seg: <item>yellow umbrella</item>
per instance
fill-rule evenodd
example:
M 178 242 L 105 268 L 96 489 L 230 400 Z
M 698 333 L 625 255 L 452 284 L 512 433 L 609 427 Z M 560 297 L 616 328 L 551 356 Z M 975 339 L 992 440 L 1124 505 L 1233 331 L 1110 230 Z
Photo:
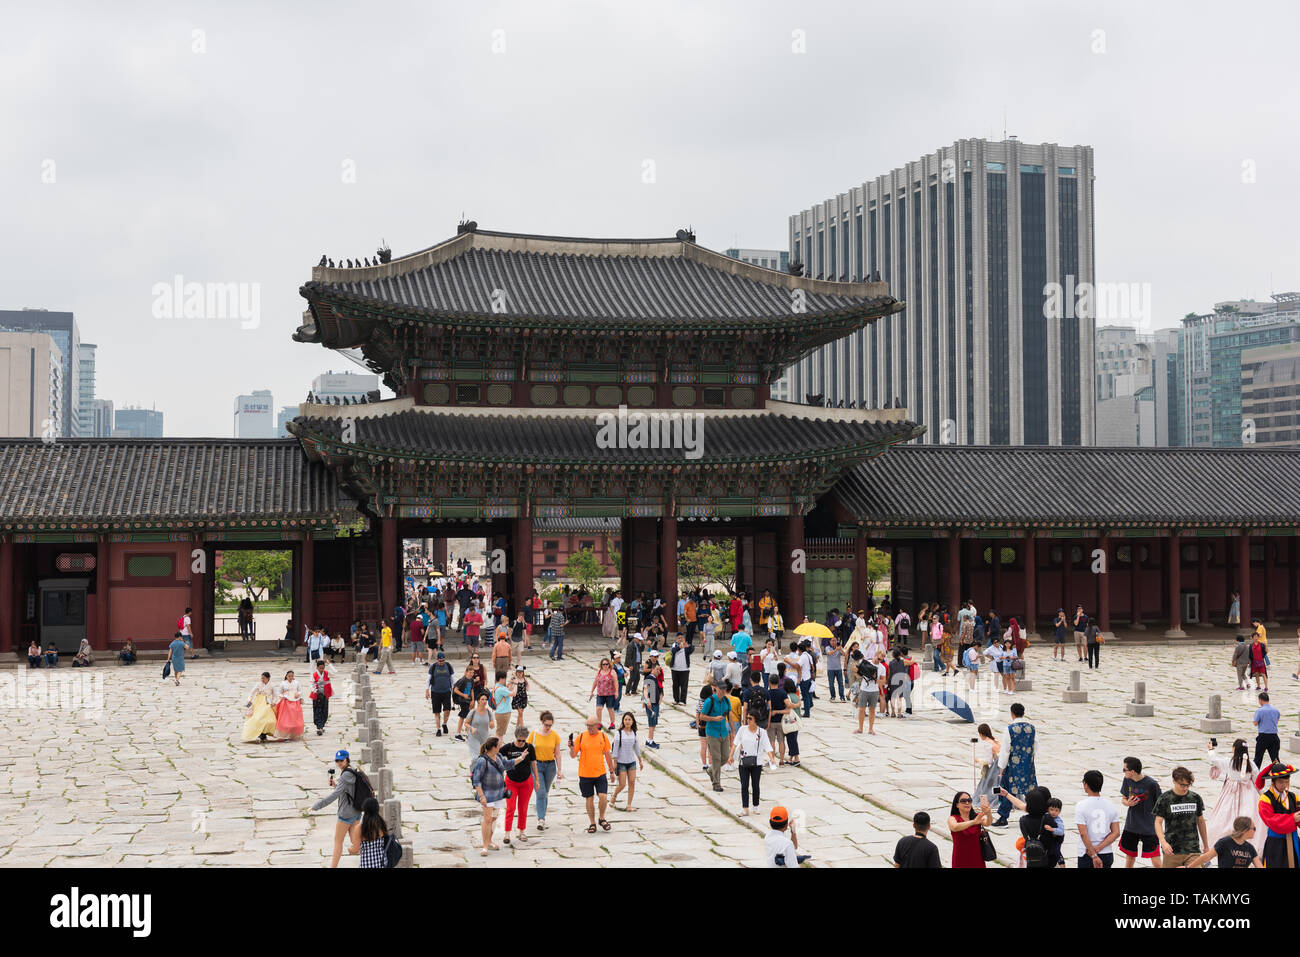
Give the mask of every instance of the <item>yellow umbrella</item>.
M 816 622 L 804 622 L 795 629 L 795 633 L 802 636 L 828 639 L 834 636 L 832 631 L 824 625 Z

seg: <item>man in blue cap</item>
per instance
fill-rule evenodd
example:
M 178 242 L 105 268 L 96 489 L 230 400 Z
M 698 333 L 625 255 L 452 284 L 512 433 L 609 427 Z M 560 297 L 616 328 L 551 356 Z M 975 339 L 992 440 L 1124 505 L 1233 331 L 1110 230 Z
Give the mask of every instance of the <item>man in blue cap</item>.
M 450 715 L 452 699 L 452 687 L 455 680 L 454 669 L 446 660 L 444 651 L 439 650 L 436 655 L 435 661 L 429 668 L 425 696 L 431 703 L 436 725 L 438 725 L 437 738 L 449 733 L 447 723 Z

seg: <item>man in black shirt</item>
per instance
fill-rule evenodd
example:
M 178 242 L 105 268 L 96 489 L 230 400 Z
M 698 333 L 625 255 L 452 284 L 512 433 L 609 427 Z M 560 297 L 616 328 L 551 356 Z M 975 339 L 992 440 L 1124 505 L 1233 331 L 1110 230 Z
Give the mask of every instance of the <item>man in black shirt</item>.
M 932 869 L 943 868 L 937 847 L 928 839 L 927 835 L 930 825 L 930 817 L 927 812 L 921 811 L 915 814 L 913 819 L 915 835 L 900 838 L 897 844 L 893 859 L 895 868 L 912 869 Z

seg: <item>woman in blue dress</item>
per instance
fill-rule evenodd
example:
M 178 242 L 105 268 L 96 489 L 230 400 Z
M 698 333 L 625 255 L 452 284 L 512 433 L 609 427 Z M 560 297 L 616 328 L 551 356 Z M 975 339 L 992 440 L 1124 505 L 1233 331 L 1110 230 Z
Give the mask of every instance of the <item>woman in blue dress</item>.
M 181 675 L 185 669 L 185 655 L 186 645 L 181 632 L 176 632 L 173 640 L 169 646 L 171 657 L 171 674 L 175 684 L 179 686 Z

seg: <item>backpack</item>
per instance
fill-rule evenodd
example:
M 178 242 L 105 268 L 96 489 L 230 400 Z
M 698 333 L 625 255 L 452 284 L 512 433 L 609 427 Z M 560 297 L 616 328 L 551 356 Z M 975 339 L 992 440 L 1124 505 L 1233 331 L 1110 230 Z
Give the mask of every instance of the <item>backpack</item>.
M 1042 830 L 1040 826 L 1040 831 L 1038 835 L 1033 837 L 1025 837 L 1023 851 L 1026 868 L 1040 868 L 1050 866 L 1047 859 L 1047 850 L 1041 839 Z
M 767 723 L 770 716 L 769 703 L 765 694 L 760 690 L 756 690 L 751 693 L 747 703 L 748 715 L 754 717 L 760 727 Z
M 374 796 L 375 792 L 367 777 L 361 769 L 351 765 L 349 769 L 354 775 L 353 804 L 359 810 L 367 800 Z
M 185 625 L 184 624 L 184 615 L 178 617 L 175 630 L 183 633 Z
M 389 868 L 396 868 L 402 857 L 403 850 L 399 842 L 390 834 L 386 836 L 385 841 L 384 848 L 386 859 L 386 866 Z

